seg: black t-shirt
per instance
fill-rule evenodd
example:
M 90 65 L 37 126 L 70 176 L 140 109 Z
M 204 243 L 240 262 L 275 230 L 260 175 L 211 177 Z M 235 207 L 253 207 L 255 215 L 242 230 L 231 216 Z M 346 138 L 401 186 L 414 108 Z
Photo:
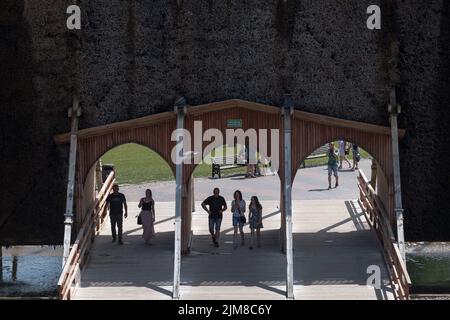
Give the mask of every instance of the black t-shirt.
M 220 211 L 225 205 L 226 207 L 226 202 L 224 198 L 221 196 L 216 197 L 214 196 L 209 196 L 208 198 L 203 201 L 202 205 L 207 205 L 209 206 L 210 216 L 212 218 L 217 218 L 221 219 L 223 216 L 221 212 Z
M 152 209 L 153 204 L 153 200 L 149 202 L 147 202 L 143 201 L 142 208 L 143 211 L 151 211 Z
M 120 193 L 116 194 L 112 193 L 107 198 L 107 203 L 109 203 L 110 207 L 110 214 L 115 215 L 119 215 L 123 214 L 123 205 L 126 201 L 124 194 Z

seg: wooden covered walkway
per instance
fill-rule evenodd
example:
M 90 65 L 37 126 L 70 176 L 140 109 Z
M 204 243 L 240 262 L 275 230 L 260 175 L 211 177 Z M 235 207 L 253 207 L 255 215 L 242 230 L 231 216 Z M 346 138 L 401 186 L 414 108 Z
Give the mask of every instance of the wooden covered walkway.
M 293 201 L 294 277 L 294 299 L 393 299 L 388 274 L 375 233 L 371 230 L 357 202 L 337 200 L 311 200 L 307 201 Z M 264 227 L 262 234 L 262 248 L 248 250 L 248 233 L 246 246 L 234 250 L 232 244 L 232 229 L 229 214 L 225 214 L 221 244 L 219 248 L 212 246 L 207 228 L 207 218 L 196 202 L 197 212 L 193 213 L 193 233 L 191 254 L 182 258 L 180 299 L 285 299 L 286 264 L 284 255 L 280 250 L 278 201 L 267 201 L 262 203 L 265 209 Z M 124 225 L 124 247 L 111 243 L 109 223 L 105 223 L 90 252 L 90 259 L 82 274 L 80 287 L 75 291 L 74 299 L 172 299 L 174 231 L 174 202 L 162 202 L 157 204 L 158 219 L 155 226 L 157 237 L 151 246 L 146 246 L 141 239 L 141 230 L 135 223 L 137 203 L 130 203 L 130 214 Z M 383 283 L 380 290 L 365 286 L 368 276 L 366 272 L 369 265 L 381 266 Z
M 167 112 L 98 127 L 78 130 L 78 104 L 75 98 L 72 111 L 72 132 L 55 136 L 55 143 L 70 143 L 69 173 L 65 219 L 64 268 L 58 284 L 61 299 L 70 299 L 89 256 L 91 244 L 100 227 L 106 213 L 105 200 L 115 180 L 113 171 L 99 193 L 95 193 L 95 168 L 99 158 L 110 149 L 121 144 L 135 142 L 148 147 L 162 156 L 174 172 L 176 183 L 174 208 L 167 211 L 167 219 L 174 215 L 174 228 L 164 231 L 167 235 L 165 246 L 173 245 L 172 252 L 168 249 L 161 261 L 166 261 L 171 253 L 173 265 L 164 264 L 164 269 L 148 269 L 146 265 L 135 277 L 139 284 L 148 283 L 150 278 L 136 276 L 144 272 L 160 275 L 160 271 L 172 276 L 172 295 L 173 299 L 195 297 L 204 299 L 203 292 L 205 278 L 194 276 L 203 265 L 226 259 L 216 267 L 212 266 L 207 270 L 218 270 L 217 275 L 207 279 L 212 283 L 232 283 L 231 287 L 256 288 L 265 295 L 283 292 L 287 298 L 294 298 L 296 293 L 304 291 L 301 296 L 308 296 L 307 291 L 323 281 L 365 287 L 361 279 L 361 267 L 365 264 L 364 277 L 372 246 L 368 245 L 370 237 L 359 239 L 359 234 L 371 234 L 365 229 L 349 231 L 345 238 L 338 232 L 330 239 L 321 239 L 327 246 L 314 248 L 320 237 L 332 235 L 319 231 L 330 227 L 328 217 L 302 225 L 302 218 L 309 217 L 314 221 L 314 209 L 300 208 L 304 214 L 294 215 L 295 205 L 292 201 L 292 183 L 299 166 L 311 152 L 328 142 L 340 139 L 355 143 L 373 155 L 383 188 L 376 190 L 362 172 L 358 179 L 359 201 L 382 246 L 384 258 L 388 265 L 391 283 L 395 284 L 394 294 L 397 299 L 408 299 L 410 282 L 405 265 L 398 142 L 405 132 L 397 128 L 397 112 L 394 89 L 391 93 L 389 109 L 391 128 L 308 113 L 294 109 L 290 96 L 284 96 L 282 108 L 241 100 L 230 100 L 188 107 L 184 97 L 175 103 L 175 112 Z M 273 251 L 262 260 L 268 269 L 260 270 L 248 252 L 241 257 L 238 252 L 226 253 L 227 246 L 220 249 L 216 257 L 195 265 L 203 257 L 211 258 L 207 250 L 206 218 L 200 223 L 192 212 L 193 188 L 193 172 L 197 164 L 189 160 L 201 160 L 202 152 L 210 143 L 210 138 L 204 138 L 192 147 L 184 137 L 196 132 L 195 125 L 200 123 L 205 134 L 212 128 L 221 138 L 234 129 L 235 122 L 245 137 L 245 131 L 258 132 L 267 144 L 265 149 L 258 144 L 258 151 L 277 168 L 281 186 L 280 193 L 279 214 L 273 214 L 273 230 L 265 229 L 265 239 L 272 239 Z M 82 288 L 88 288 L 87 281 L 95 282 L 88 272 L 95 269 L 97 261 L 101 266 L 117 251 L 102 253 L 101 239 L 94 249 L 91 265 L 92 269 L 87 269 Z M 316 277 L 313 273 L 328 265 L 337 265 L 332 259 L 335 253 L 335 259 L 341 259 L 342 274 L 325 270 Z M 248 266 L 255 265 L 256 271 L 244 276 L 241 270 L 232 267 L 248 258 Z M 144 263 L 144 258 L 125 255 L 112 259 L 133 265 L 135 260 Z M 348 210 L 329 209 L 336 216 L 335 223 L 348 219 Z M 127 271 L 117 268 L 110 282 L 121 282 L 119 275 Z M 77 238 L 71 247 L 71 230 L 74 216 Z M 326 250 L 318 259 L 320 251 L 342 241 L 340 250 Z M 256 294 L 241 289 L 238 297 L 248 297 Z M 346 272 L 355 264 L 359 265 L 358 275 Z M 76 209 L 75 216 L 72 211 L 74 200 Z M 172 241 L 168 230 L 174 230 Z M 329 274 L 330 278 L 323 278 L 322 274 Z M 270 250 L 271 245 L 260 251 Z M 347 296 L 343 288 L 342 298 Z M 354 297 L 366 295 L 355 293 Z M 128 246 L 116 252 L 123 252 Z M 153 262 L 161 260 L 148 258 Z M 285 290 L 278 290 L 284 284 Z M 177 156 L 172 160 L 172 152 Z M 228 273 L 231 278 L 223 278 Z M 105 250 L 109 247 L 104 243 Z

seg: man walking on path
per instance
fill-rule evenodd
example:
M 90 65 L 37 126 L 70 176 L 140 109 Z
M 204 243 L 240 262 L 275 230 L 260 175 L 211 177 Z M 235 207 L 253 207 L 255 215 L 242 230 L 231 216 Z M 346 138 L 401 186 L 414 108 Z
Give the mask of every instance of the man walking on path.
M 334 174 L 336 182 L 335 187 L 337 188 L 339 184 L 338 183 L 338 163 L 339 161 L 338 156 L 335 151 L 334 145 L 333 143 L 329 143 L 329 149 L 327 154 L 328 156 L 328 180 L 329 184 L 328 189 L 331 189 L 331 178 L 332 174 Z
M 125 195 L 119 192 L 119 187 L 116 183 L 113 187 L 113 192 L 108 196 L 106 201 L 108 206 L 111 225 L 112 237 L 113 244 L 116 240 L 116 224 L 118 231 L 118 244 L 123 246 L 122 237 L 123 213 L 123 208 L 125 208 L 125 213 L 124 217 L 127 218 L 127 205 Z
M 227 210 L 227 205 L 225 200 L 221 195 L 220 197 L 220 192 L 219 188 L 214 188 L 213 195 L 204 200 L 201 205 L 204 210 L 209 214 L 209 230 L 215 247 L 219 247 L 219 242 L 218 244 L 220 233 L 220 228 L 223 216 L 223 211 Z M 209 210 L 207 207 L 205 206 L 209 206 Z

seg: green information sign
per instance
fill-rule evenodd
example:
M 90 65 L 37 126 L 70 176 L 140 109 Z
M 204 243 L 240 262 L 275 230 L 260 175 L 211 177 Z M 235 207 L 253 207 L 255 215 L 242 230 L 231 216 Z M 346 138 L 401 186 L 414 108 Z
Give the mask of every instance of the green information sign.
M 227 127 L 230 128 L 242 128 L 242 119 L 228 119 L 227 122 Z

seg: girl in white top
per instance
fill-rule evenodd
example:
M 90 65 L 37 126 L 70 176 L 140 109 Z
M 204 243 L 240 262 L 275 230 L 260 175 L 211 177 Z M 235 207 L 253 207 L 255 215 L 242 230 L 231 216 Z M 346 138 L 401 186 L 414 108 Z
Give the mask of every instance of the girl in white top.
M 243 227 L 245 223 L 245 219 L 246 204 L 242 197 L 242 193 L 237 189 L 234 193 L 234 199 L 231 203 L 232 221 L 234 229 L 233 245 L 236 250 L 237 246 L 237 235 L 238 227 L 241 235 L 241 245 L 244 246 L 245 244 L 244 234 Z

